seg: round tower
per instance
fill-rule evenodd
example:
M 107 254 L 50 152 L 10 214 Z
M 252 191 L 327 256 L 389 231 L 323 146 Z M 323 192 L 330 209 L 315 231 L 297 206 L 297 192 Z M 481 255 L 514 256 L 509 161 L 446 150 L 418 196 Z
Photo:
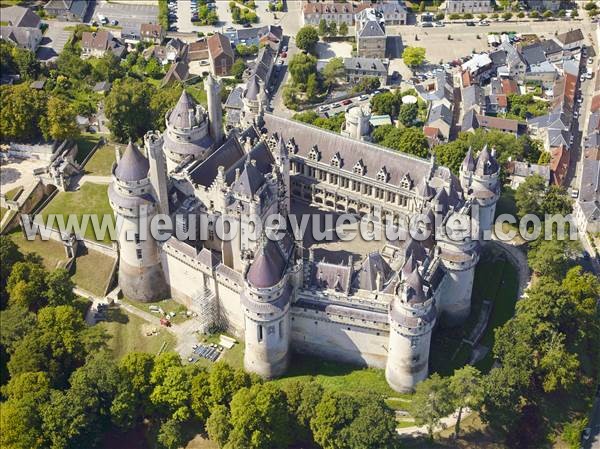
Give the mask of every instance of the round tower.
M 168 172 L 172 172 L 180 163 L 187 159 L 192 160 L 202 160 L 210 154 L 215 142 L 209 131 L 209 121 L 206 112 L 202 106 L 197 104 L 184 90 L 174 108 L 165 115 L 166 129 L 164 133 L 164 150 L 166 158 Z
M 157 242 L 150 233 L 150 221 L 157 212 L 157 206 L 152 195 L 153 189 L 148 175 L 149 167 L 149 162 L 135 146 L 130 142 L 118 163 L 113 166 L 111 183 L 108 190 L 109 201 L 115 215 L 117 222 L 119 249 L 119 260 L 118 283 L 125 297 L 135 300 L 144 301 L 150 301 L 168 297 L 168 288 L 161 265 L 159 249 Z
M 486 145 L 475 160 L 470 148 L 460 168 L 460 182 L 467 198 L 472 200 L 472 208 L 471 213 L 474 223 L 477 227 L 476 232 L 472 235 L 477 235 L 479 239 L 489 240 L 490 233 L 494 222 L 496 205 L 500 196 L 500 181 L 499 179 L 500 167 L 495 158 L 495 150 L 489 151 Z
M 411 255 L 402 269 L 402 280 L 394 297 L 389 307 L 389 321 L 390 329 L 389 333 L 388 354 L 385 373 L 388 384 L 395 390 L 399 392 L 412 392 L 417 384 L 428 376 L 428 360 L 430 349 L 431 334 L 436 322 L 436 308 L 429 288 L 425 286 L 417 265 Z
M 349 109 L 345 116 L 345 122 L 342 128 L 342 134 L 355 139 L 359 140 L 363 139 L 369 135 L 370 127 L 370 115 L 364 111 L 361 106 L 356 106 Z
M 244 365 L 245 369 L 266 378 L 278 377 L 286 371 L 289 361 L 289 349 L 291 333 L 290 310 L 293 288 L 288 281 L 289 275 L 286 271 L 286 266 L 293 248 L 289 249 L 288 257 L 276 242 L 267 239 L 259 249 L 257 255 L 246 273 L 244 290 L 241 296 L 241 303 L 245 318 L 245 342 Z
M 211 74 L 209 74 L 204 83 L 207 96 L 208 111 L 210 127 L 210 136 L 217 146 L 220 145 L 223 139 L 223 128 L 221 102 L 221 86 L 218 80 Z
M 444 223 L 445 232 L 436 232 L 437 250 L 442 264 L 446 271 L 446 275 L 440 287 L 441 294 L 438 306 L 442 316 L 442 323 L 447 326 L 454 326 L 462 324 L 469 316 L 471 308 L 471 298 L 475 271 L 475 267 L 479 259 L 480 247 L 479 241 L 471 238 L 471 232 L 468 226 L 463 225 L 469 222 L 469 218 L 462 211 L 449 214 Z
M 262 114 L 266 101 L 265 92 L 260 80 L 257 75 L 253 75 L 249 79 L 243 92 L 242 97 L 242 102 L 243 104 L 240 119 L 240 123 L 243 129 L 253 124 L 258 116 Z

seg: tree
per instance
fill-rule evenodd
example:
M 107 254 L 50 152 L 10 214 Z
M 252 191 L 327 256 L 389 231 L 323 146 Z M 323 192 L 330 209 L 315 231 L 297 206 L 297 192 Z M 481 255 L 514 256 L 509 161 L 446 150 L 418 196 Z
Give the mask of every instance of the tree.
M 339 25 L 338 34 L 341 36 L 347 36 L 348 32 L 348 27 L 346 23 L 344 22 L 343 22 Z
M 510 12 L 506 12 L 502 14 L 502 18 L 506 21 L 510 20 L 513 16 L 514 15 Z
M 4 310 L 0 310 L 0 321 L 2 324 L 2 331 L 0 334 L 0 344 L 5 347 L 6 351 L 10 354 L 14 351 L 15 346 L 32 330 L 36 327 L 36 316 L 26 308 L 18 305 L 14 305 Z
M 528 214 L 533 214 L 539 217 L 543 217 L 542 202 L 543 202 L 546 190 L 546 183 L 543 177 L 537 174 L 535 174 L 526 178 L 525 181 L 518 186 L 515 192 L 515 199 L 519 215 L 522 217 Z
M 7 280 L 12 270 L 13 265 L 23 259 L 23 257 L 18 248 L 10 236 L 4 235 L 0 235 L 0 306 L 3 307 L 7 300 L 5 289 Z
M 184 436 L 184 434 L 181 422 L 174 419 L 170 419 L 161 424 L 157 439 L 158 443 L 165 449 L 177 449 L 184 446 L 186 442 Z
M 191 387 L 190 370 L 180 366 L 169 366 L 163 377 L 155 387 L 150 396 L 151 401 L 162 416 L 169 416 L 179 421 L 185 421 L 191 418 L 192 414 L 190 393 Z
M 399 112 L 398 117 L 401 123 L 405 126 L 412 126 L 415 122 L 417 118 L 418 112 L 418 107 L 416 103 L 411 103 L 407 104 L 401 104 Z
M 246 65 L 243 59 L 239 58 L 238 59 L 237 58 L 232 66 L 231 73 L 235 78 L 237 80 L 241 80 L 244 72 L 246 68 Z
M 183 89 L 180 84 L 177 83 L 157 90 L 152 88 L 152 96 L 150 102 L 150 107 L 153 119 L 153 129 L 164 130 L 165 128 L 165 116 L 168 111 L 175 106 L 180 96 Z
M 45 282 L 47 287 L 46 294 L 47 301 L 49 306 L 68 305 L 72 305 L 75 299 L 75 295 L 73 291 L 74 284 L 68 271 L 62 268 L 58 268 L 46 275 Z
M 417 384 L 411 405 L 411 414 L 414 418 L 417 425 L 426 425 L 430 440 L 433 439 L 433 434 L 434 430 L 440 423 L 442 418 L 448 415 L 454 411 L 452 390 L 451 392 L 448 379 L 440 377 L 436 372 L 427 379 Z
M 297 32 L 296 37 L 296 46 L 300 49 L 305 51 L 309 53 L 314 53 L 316 45 L 319 39 L 319 35 L 317 29 L 309 25 L 303 27 Z
M 47 95 L 42 91 L 34 90 L 30 89 L 26 83 L 15 85 L 5 85 L 0 87 L 0 97 L 2 105 L 0 109 L 0 127 L 2 130 L 2 139 L 6 141 L 26 141 L 28 142 L 40 137 L 42 133 L 40 127 L 41 120 L 46 114 Z
M 308 77 L 306 85 L 306 94 L 309 101 L 314 101 L 319 93 L 319 84 L 316 73 L 311 73 Z
M 326 87 L 330 87 L 335 85 L 339 79 L 343 77 L 345 72 L 344 67 L 343 58 L 337 57 L 329 60 L 322 71 Z
M 545 240 L 543 234 L 536 240 L 531 242 L 528 257 L 528 262 L 531 269 L 540 276 L 549 276 L 558 279 L 564 275 L 570 263 L 571 257 L 575 254 L 579 247 L 575 241 L 553 239 L 549 240 Z
M 289 70 L 292 77 L 292 80 L 295 85 L 304 85 L 307 83 L 308 79 L 311 74 L 317 74 L 316 62 L 317 62 L 316 58 L 309 54 L 301 54 L 295 54 L 289 64 Z
M 456 370 L 450 380 L 449 388 L 454 398 L 454 407 L 458 409 L 458 414 L 455 426 L 455 438 L 459 437 L 462 412 L 465 407 L 474 410 L 478 408 L 482 399 L 481 382 L 481 374 L 474 366 L 467 365 L 460 369 Z
M 120 58 L 111 51 L 107 51 L 103 56 L 96 61 L 93 68 L 93 76 L 96 81 L 107 81 L 112 82 L 116 79 L 123 77 L 124 73 Z
M 26 80 L 31 80 L 37 78 L 41 71 L 41 66 L 34 52 L 24 49 L 14 47 L 12 54 L 12 60 L 16 66 L 21 77 Z
M 283 386 L 287 399 L 288 406 L 295 425 L 295 440 L 308 442 L 312 441 L 312 435 L 310 429 L 310 419 L 314 416 L 316 408 L 322 398 L 324 389 L 318 382 L 312 381 L 306 382 L 294 381 L 287 383 Z
M 45 278 L 46 272 L 43 267 L 36 263 L 25 261 L 13 264 L 13 268 L 7 282 L 6 290 L 9 296 L 9 304 L 27 308 L 35 311 L 43 305 L 45 300 L 44 295 L 46 288 Z
M 425 2 L 422 0 L 420 3 L 419 8 L 419 12 L 422 13 L 425 11 Z
M 150 104 L 155 89 L 149 84 L 135 80 L 131 78 L 115 81 L 112 88 L 105 101 L 105 107 L 106 115 L 110 122 L 108 126 L 112 133 L 119 141 L 123 142 L 129 139 L 135 140 L 145 134 L 148 130 L 152 129 L 152 121 L 148 119 L 148 113 L 151 109 Z
M 328 31 L 329 36 L 334 37 L 335 37 L 339 34 L 338 33 L 337 23 L 333 21 L 329 24 Z
M 163 76 L 163 72 L 162 68 L 160 64 L 156 58 L 152 57 L 153 58 L 150 58 L 146 66 L 146 75 L 154 79 L 159 79 Z
M 425 49 L 421 47 L 406 47 L 402 54 L 402 58 L 404 62 L 409 68 L 413 69 L 421 65 L 425 60 Z
M 269 382 L 262 384 L 256 384 L 249 388 L 240 389 L 233 397 L 230 406 L 231 417 L 230 421 L 232 426 L 228 440 L 228 446 L 235 447 L 242 447 L 250 449 L 275 449 L 287 447 L 291 443 L 289 431 L 290 421 L 285 394 L 274 382 Z
M 356 415 L 358 404 L 351 396 L 336 392 L 331 391 L 327 391 L 315 409 L 314 415 L 310 421 L 310 427 L 312 431 L 315 442 L 324 449 L 329 449 L 346 448 L 345 444 L 341 441 L 343 429 L 350 425 Z
M 344 431 L 345 437 L 347 440 L 347 447 L 352 448 L 377 449 L 391 449 L 397 447 L 396 421 L 394 412 L 386 405 L 382 398 L 374 395 L 369 395 L 360 401 L 360 405 L 356 417 Z
M 392 125 L 384 125 L 377 128 L 373 133 L 373 137 L 376 142 L 382 145 L 404 153 L 410 154 L 424 158 L 428 157 L 429 153 L 429 149 L 427 140 L 421 130 L 417 128 L 397 128 Z
M 318 35 L 321 37 L 323 37 L 327 35 L 328 31 L 328 25 L 326 20 L 325 19 L 321 19 L 318 26 Z
M 210 371 L 209 380 L 211 404 L 211 409 L 218 405 L 228 405 L 231 401 L 234 394 L 242 388 L 251 386 L 252 380 L 248 374 L 241 370 L 234 369 L 224 363 L 216 363 Z
M 44 127 L 43 132 L 44 136 L 48 139 L 52 139 L 61 141 L 67 139 L 73 139 L 78 136 L 80 132 L 76 122 L 76 112 L 72 106 L 67 102 L 57 97 L 51 97 L 48 102 L 47 110 L 47 114 L 45 118 L 42 122 Z
M 227 443 L 232 426 L 230 422 L 230 415 L 227 406 L 223 405 L 216 405 L 213 409 L 206 423 L 206 428 L 209 438 L 217 443 L 222 448 Z
M 89 447 L 95 443 L 87 433 L 88 421 L 89 417 L 86 413 L 85 407 L 71 391 L 66 391 L 53 390 L 47 403 L 43 404 L 41 410 L 43 435 L 49 444 L 45 446 L 54 449 L 85 447 Z
M 483 386 L 482 391 L 484 392 L 482 404 L 479 410 L 482 420 L 492 428 L 497 429 L 508 430 L 512 429 L 520 414 L 522 401 L 521 400 L 520 394 L 523 389 L 512 372 L 515 368 L 511 367 L 500 366 L 491 370 L 488 375 L 483 377 Z

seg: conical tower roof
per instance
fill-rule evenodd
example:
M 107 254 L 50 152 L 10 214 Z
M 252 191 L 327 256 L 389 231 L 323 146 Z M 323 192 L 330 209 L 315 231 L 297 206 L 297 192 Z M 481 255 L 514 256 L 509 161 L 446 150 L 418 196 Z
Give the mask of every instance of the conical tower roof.
M 148 176 L 149 162 L 134 144 L 130 141 L 115 170 L 115 176 L 122 181 L 131 182 L 140 181 Z
M 473 171 L 475 168 L 475 161 L 471 147 L 470 146 L 465 157 L 462 163 L 461 167 L 463 171 Z
M 489 175 L 497 173 L 499 169 L 499 165 L 494 157 L 489 151 L 487 145 L 485 145 L 482 150 L 477 159 L 475 170 L 476 175 Z
M 188 129 L 195 125 L 194 113 L 190 114 L 190 110 L 194 111 L 196 104 L 195 102 L 184 89 L 176 105 L 171 112 L 169 116 L 169 124 L 174 127 Z

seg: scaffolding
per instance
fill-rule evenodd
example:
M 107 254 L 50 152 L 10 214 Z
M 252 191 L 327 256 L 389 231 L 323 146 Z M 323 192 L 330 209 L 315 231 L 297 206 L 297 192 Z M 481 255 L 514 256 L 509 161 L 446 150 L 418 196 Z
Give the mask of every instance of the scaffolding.
M 211 328 L 218 324 L 218 313 L 216 301 L 216 296 L 209 288 L 205 288 L 204 290 L 197 293 L 193 298 L 192 302 L 193 306 L 192 309 L 197 313 L 198 329 L 200 333 L 208 333 Z

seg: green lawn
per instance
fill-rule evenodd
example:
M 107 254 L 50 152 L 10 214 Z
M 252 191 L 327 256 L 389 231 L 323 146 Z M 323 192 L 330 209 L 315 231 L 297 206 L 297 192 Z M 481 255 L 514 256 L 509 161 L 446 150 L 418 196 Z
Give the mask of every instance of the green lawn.
M 115 262 L 115 259 L 96 251 L 86 249 L 84 254 L 80 254 L 76 259 L 74 268 L 75 270 L 72 277 L 73 282 L 78 286 L 97 296 L 104 296 L 108 286 L 108 282 Z
M 188 319 L 185 313 L 188 309 L 185 306 L 179 303 L 172 299 L 167 299 L 159 301 L 155 301 L 150 304 L 137 301 L 129 299 L 124 297 L 122 301 L 144 312 L 148 313 L 152 313 L 149 308 L 150 305 L 160 307 L 166 313 L 176 312 L 175 317 L 171 321 L 175 324 L 177 324 L 184 321 Z M 159 316 L 158 314 L 155 316 Z
M 494 259 L 490 254 L 485 253 L 476 268 L 472 297 L 472 308 L 470 316 L 464 325 L 456 328 L 449 328 L 438 327 L 434 332 L 431 343 L 430 364 L 430 371 L 439 373 L 444 376 L 451 375 L 457 369 L 468 363 L 471 357 L 471 347 L 461 341 L 468 337 L 477 323 L 483 301 L 490 300 L 494 303 L 488 326 L 480 343 L 490 348 L 487 356 L 475 365 L 480 369 L 486 372 L 490 369 L 493 362 L 491 349 L 494 341 L 494 329 L 506 322 L 513 315 L 518 293 L 518 276 L 516 268 L 509 262 L 502 259 Z
M 207 105 L 207 99 L 206 92 L 204 89 L 203 81 L 199 81 L 199 82 L 189 86 L 187 86 L 185 90 L 193 97 L 195 101 L 203 105 Z
M 107 185 L 103 184 L 84 183 L 78 191 L 70 192 L 61 192 L 42 210 L 42 216 L 45 224 L 49 214 L 63 215 L 66 224 L 68 214 L 75 214 L 78 218 L 80 224 L 83 214 L 95 214 L 98 218 L 98 222 L 101 223 L 106 215 L 114 226 L 114 219 L 113 212 L 108 201 L 107 189 Z M 90 224 L 85 230 L 85 238 L 106 243 L 110 243 L 110 236 L 108 231 L 102 238 L 95 233 L 90 219 Z M 57 228 L 56 223 L 53 228 Z
M 84 133 L 76 140 L 78 147 L 78 151 L 77 155 L 75 159 L 79 163 L 83 162 L 84 160 L 98 142 L 100 139 L 100 135 L 96 134 Z
M 20 194 L 24 189 L 22 186 L 18 186 L 6 192 L 5 193 L 5 199 L 11 201 L 17 199 Z
M 108 320 L 97 325 L 107 330 L 111 337 L 108 343 L 110 349 L 117 360 L 132 351 L 145 352 L 156 355 L 166 341 L 166 346 L 163 351 L 173 350 L 176 344 L 175 337 L 167 331 L 153 325 L 134 315 L 128 314 L 120 308 L 111 308 L 108 312 Z M 145 333 L 155 328 L 160 332 L 156 335 L 146 336 Z
M 20 229 L 11 233 L 10 236 L 22 253 L 38 253 L 42 258 L 46 269 L 52 270 L 63 265 L 67 260 L 66 254 L 63 244 L 54 240 L 42 241 L 38 236 L 33 242 L 26 239 Z
M 99 148 L 90 159 L 89 159 L 84 168 L 86 174 L 98 176 L 110 176 L 113 163 L 115 162 L 115 147 L 110 143 Z
M 294 354 L 290 366 L 284 377 L 276 381 L 283 384 L 292 380 L 308 381 L 311 377 L 328 389 L 346 392 L 351 394 L 368 391 L 394 398 L 410 398 L 410 395 L 404 395 L 396 392 L 390 388 L 385 379 L 384 369 L 366 368 L 339 362 L 326 360 L 315 357 L 298 354 Z
M 1 222 L 5 215 L 8 211 L 8 209 L 1 207 L 0 208 L 0 222 Z

